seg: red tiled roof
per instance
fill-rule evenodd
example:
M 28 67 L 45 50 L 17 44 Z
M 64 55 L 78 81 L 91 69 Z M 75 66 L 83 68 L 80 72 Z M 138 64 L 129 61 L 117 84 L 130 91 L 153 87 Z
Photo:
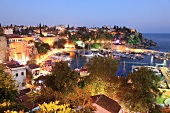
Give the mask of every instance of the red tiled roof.
M 24 38 L 24 37 L 20 35 L 13 34 L 11 35 L 5 35 L 9 38 Z
M 20 96 L 19 98 L 22 104 L 23 103 L 27 108 L 32 109 L 38 106 L 38 104 L 36 103 L 31 102 L 30 98 L 31 99 L 28 95 L 22 95 L 24 96 Z
M 34 64 L 30 64 L 27 66 L 31 69 L 34 69 L 39 68 L 41 67 L 37 65 L 33 63 Z
M 121 108 L 121 107 L 117 102 L 110 98 L 102 94 L 103 95 L 97 95 L 90 97 L 92 98 L 92 102 L 97 104 L 107 110 L 112 113 L 118 113 Z
M 15 61 L 12 61 L 8 62 L 2 65 L 9 67 L 10 68 L 23 67 L 25 65 L 21 65 L 17 62 Z
M 88 69 L 84 68 L 79 71 L 88 71 L 86 70 Z

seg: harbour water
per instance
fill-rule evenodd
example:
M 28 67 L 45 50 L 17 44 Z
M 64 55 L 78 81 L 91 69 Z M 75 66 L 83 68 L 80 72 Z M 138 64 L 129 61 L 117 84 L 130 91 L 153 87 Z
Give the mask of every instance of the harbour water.
M 152 59 L 152 57 L 150 54 L 149 56 L 145 55 L 144 58 L 145 59 L 138 60 L 140 59 L 136 59 L 122 58 L 121 59 L 119 62 L 119 66 L 120 70 L 124 70 L 125 68 L 125 71 L 120 71 L 119 74 L 125 72 L 125 76 L 126 75 L 132 72 L 132 68 L 130 68 L 134 65 L 140 65 L 142 66 L 151 65 L 155 66 L 157 64 L 155 63 L 163 64 L 161 63 L 166 62 L 168 68 L 169 66 L 170 68 L 170 59 L 165 61 L 164 60 Z M 142 35 L 146 38 L 154 41 L 157 42 L 159 47 L 151 47 L 151 50 L 156 50 L 164 52 L 166 52 L 170 51 L 170 34 L 156 34 L 146 33 L 148 34 L 144 34 Z M 72 61 L 71 67 L 72 69 L 79 68 L 83 67 L 85 63 L 89 61 L 91 59 L 88 59 L 84 57 L 78 56 L 78 58 L 74 57 Z M 125 64 L 124 66 L 124 62 L 125 60 Z
M 170 34 L 166 34 L 156 33 L 152 34 L 154 33 L 143 33 L 143 36 L 146 38 L 154 41 L 157 42 L 159 47 L 155 48 L 156 47 L 153 47 L 150 49 L 157 50 L 165 52 L 170 51 Z

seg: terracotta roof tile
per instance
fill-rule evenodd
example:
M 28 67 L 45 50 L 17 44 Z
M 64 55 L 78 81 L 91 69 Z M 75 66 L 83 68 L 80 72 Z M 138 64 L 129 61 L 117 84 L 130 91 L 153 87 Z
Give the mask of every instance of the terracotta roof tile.
M 121 106 L 115 101 L 108 97 L 104 95 L 95 95 L 97 96 L 92 96 L 92 102 L 97 104 L 107 110 L 112 113 L 118 113 L 121 108 Z

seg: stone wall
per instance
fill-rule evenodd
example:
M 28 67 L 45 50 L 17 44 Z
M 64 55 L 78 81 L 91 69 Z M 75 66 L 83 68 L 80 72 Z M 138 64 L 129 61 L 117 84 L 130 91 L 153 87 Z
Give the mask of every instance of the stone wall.
M 7 40 L 5 36 L 0 36 L 0 63 L 6 62 L 6 61 L 8 58 L 8 54 L 7 51 L 8 53 L 7 49 L 8 51 Z

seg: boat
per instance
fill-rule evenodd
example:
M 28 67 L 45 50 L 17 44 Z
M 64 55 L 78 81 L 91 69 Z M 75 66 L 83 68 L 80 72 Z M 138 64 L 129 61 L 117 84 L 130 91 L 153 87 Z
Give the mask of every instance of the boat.
M 132 66 L 132 72 L 134 72 L 138 71 L 141 67 L 145 67 L 149 70 L 151 70 L 156 74 L 154 75 L 161 76 L 162 75 L 158 68 L 154 66 Z
M 87 58 L 92 58 L 96 55 L 93 53 L 88 53 L 90 54 L 85 54 L 81 56 L 85 56 Z

